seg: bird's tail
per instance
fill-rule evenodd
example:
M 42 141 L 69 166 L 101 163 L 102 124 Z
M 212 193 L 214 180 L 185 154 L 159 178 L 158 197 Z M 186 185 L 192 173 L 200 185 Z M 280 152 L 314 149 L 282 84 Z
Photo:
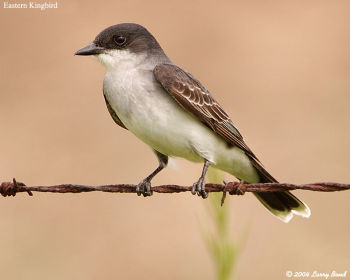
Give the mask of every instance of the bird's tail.
M 308 218 L 311 214 L 309 207 L 295 196 L 287 191 L 281 192 L 267 192 L 253 193 L 265 207 L 275 216 L 287 223 L 293 218 L 293 214 Z M 260 182 L 263 183 L 277 182 L 259 163 L 259 166 L 255 166 L 260 176 Z
M 279 192 L 253 193 L 265 207 L 275 216 L 287 223 L 293 218 L 293 214 L 308 218 L 310 216 L 311 212 L 308 206 L 288 191 L 283 192 Z

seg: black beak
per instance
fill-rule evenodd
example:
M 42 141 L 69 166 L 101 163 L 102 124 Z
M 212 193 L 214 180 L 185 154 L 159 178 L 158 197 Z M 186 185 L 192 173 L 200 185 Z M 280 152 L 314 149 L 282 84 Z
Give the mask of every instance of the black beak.
M 93 43 L 92 43 L 81 49 L 76 52 L 75 51 L 75 55 L 85 55 L 83 56 L 91 55 L 95 55 L 103 53 L 105 49 L 101 47 L 97 46 Z

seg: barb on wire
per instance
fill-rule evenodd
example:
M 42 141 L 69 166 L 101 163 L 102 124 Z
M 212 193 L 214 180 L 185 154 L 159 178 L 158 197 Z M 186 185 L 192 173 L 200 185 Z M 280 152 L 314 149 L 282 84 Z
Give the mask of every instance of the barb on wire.
M 333 183 L 327 182 L 307 184 L 303 184 L 299 185 L 286 183 L 247 183 L 240 181 L 242 182 L 232 182 L 221 184 L 206 184 L 205 189 L 209 192 L 223 192 L 223 196 L 222 205 L 223 203 L 227 192 L 231 195 L 242 195 L 246 192 L 269 192 L 280 191 L 305 190 L 327 192 L 341 191 L 350 189 L 350 184 Z M 20 192 L 27 192 L 31 197 L 33 192 L 71 193 L 76 193 L 97 191 L 121 193 L 136 193 L 136 185 L 130 184 L 114 184 L 97 186 L 93 186 L 70 184 L 64 184 L 49 186 L 27 186 L 23 183 L 17 182 L 14 178 L 12 182 L 3 182 L 0 186 L 0 194 L 5 197 L 8 196 L 14 196 Z M 161 185 L 152 187 L 153 192 L 162 193 L 175 193 L 191 191 L 193 186 L 166 185 Z

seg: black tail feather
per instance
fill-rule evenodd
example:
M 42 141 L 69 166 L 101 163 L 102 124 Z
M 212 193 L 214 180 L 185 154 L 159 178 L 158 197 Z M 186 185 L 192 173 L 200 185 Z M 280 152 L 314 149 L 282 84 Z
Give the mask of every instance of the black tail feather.
M 303 217 L 310 217 L 311 212 L 308 206 L 288 191 L 282 192 L 269 192 L 253 193 L 259 200 L 271 213 L 279 218 L 285 222 L 289 222 L 292 218 L 294 214 L 299 215 Z M 259 174 L 260 180 L 261 183 L 267 182 L 265 183 L 277 182 L 262 166 L 258 161 L 254 165 Z

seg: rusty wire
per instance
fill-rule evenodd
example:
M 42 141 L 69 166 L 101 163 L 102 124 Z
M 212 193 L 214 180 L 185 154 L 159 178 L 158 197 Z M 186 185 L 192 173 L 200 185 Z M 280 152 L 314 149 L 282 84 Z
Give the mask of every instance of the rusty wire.
M 341 191 L 350 189 L 350 184 L 346 184 L 326 182 L 295 185 L 297 184 L 281 183 L 258 183 L 231 182 L 223 184 L 206 184 L 205 188 L 207 192 L 223 192 L 222 205 L 223 203 L 227 192 L 232 195 L 242 195 L 246 192 L 269 192 L 282 191 L 303 190 L 327 192 Z M 23 183 L 17 182 L 14 178 L 12 182 L 3 182 L 0 186 L 0 194 L 5 197 L 8 196 L 14 196 L 20 192 L 27 192 L 31 197 L 33 192 L 69 193 L 77 193 L 97 191 L 120 193 L 136 193 L 136 185 L 130 184 L 114 184 L 97 186 L 93 186 L 70 184 L 64 184 L 48 186 L 27 186 Z M 160 193 L 175 193 L 191 191 L 193 186 L 165 185 L 160 185 L 152 187 L 153 192 Z

